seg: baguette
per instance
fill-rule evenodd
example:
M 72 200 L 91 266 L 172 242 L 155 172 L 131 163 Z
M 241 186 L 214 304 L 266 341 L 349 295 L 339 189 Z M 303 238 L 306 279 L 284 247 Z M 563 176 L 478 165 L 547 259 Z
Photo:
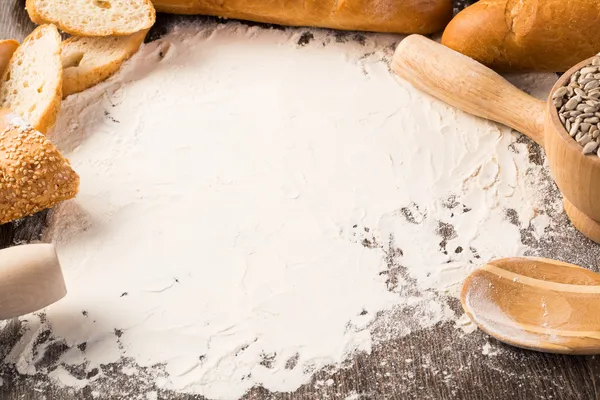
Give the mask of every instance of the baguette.
M 0 40 L 0 76 L 2 76 L 7 67 L 11 57 L 19 45 L 17 41 L 11 40 Z
M 38 24 L 54 23 L 63 31 L 73 35 L 86 36 L 116 36 L 129 35 L 149 28 L 155 23 L 155 11 L 150 0 L 26 0 L 27 11 L 32 21 Z
M 129 36 L 93 37 L 71 37 L 63 42 L 61 55 L 63 70 L 63 97 L 80 92 L 103 81 L 118 71 L 123 62 L 130 58 L 137 51 L 144 40 L 148 31 L 144 30 Z
M 14 53 L 0 81 L 0 108 L 10 109 L 20 115 L 31 124 L 37 130 L 44 133 L 54 125 L 62 97 L 62 69 L 60 57 L 61 37 L 54 25 L 42 25 L 34 30 L 17 49 Z
M 6 110 L 0 110 L 0 224 L 24 217 L 54 206 L 58 202 L 72 198 L 77 194 L 79 185 L 79 177 L 72 169 L 69 163 L 43 134 L 37 131 L 18 115 Z
M 402 33 L 417 33 L 426 34 L 441 31 L 452 17 L 452 0 L 153 0 L 156 10 L 160 12 L 183 14 L 199 14 L 277 24 L 297 26 L 309 26 L 348 30 Z
M 463 10 L 449 23 L 442 36 L 442 43 L 447 46 L 501 72 L 520 71 L 563 72 L 579 62 L 600 52 L 600 1 L 596 0 L 483 0 Z

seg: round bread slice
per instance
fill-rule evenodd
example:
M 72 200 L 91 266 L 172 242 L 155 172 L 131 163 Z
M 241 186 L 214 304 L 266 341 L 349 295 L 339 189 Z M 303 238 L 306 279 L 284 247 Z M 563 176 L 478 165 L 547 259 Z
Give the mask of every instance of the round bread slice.
M 74 172 L 69 163 L 43 134 L 37 131 L 20 116 L 7 110 L 0 110 L 0 224 L 24 217 L 54 206 L 58 203 L 76 196 L 79 186 L 79 176 Z
M 3 74 L 13 54 L 19 45 L 17 41 L 13 40 L 0 40 L 0 76 Z
M 26 0 L 26 7 L 31 20 L 38 24 L 51 23 L 55 24 L 62 30 L 73 35 L 86 36 L 116 36 L 129 35 L 149 28 L 155 23 L 155 10 L 150 0 Z
M 118 71 L 123 62 L 136 53 L 146 36 L 148 30 L 144 30 L 132 35 L 126 36 L 94 37 L 71 37 L 63 42 L 61 55 L 63 70 L 63 97 L 80 92 L 103 81 Z
M 62 97 L 62 66 L 60 57 L 61 45 L 61 38 L 56 27 L 52 25 L 42 25 L 35 29 L 15 51 L 9 63 L 0 80 L 0 108 L 7 108 L 20 115 L 26 120 L 37 130 L 44 133 L 54 125 Z

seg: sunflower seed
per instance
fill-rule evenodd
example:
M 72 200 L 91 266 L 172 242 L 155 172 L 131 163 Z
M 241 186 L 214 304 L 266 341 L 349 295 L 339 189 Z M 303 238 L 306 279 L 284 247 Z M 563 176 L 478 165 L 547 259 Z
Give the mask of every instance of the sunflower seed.
M 567 89 L 567 94 L 570 98 L 571 97 L 574 95 L 574 88 L 570 86 L 569 86 L 565 89 Z
M 596 127 L 593 127 L 591 131 L 590 129 L 590 133 L 593 139 L 598 139 L 596 138 L 600 137 L 600 130 L 596 129 Z
M 599 110 L 598 109 L 597 107 L 590 106 L 586 104 L 587 107 L 586 107 L 583 109 L 584 113 L 594 113 Z
M 586 134 L 583 136 L 578 140 L 577 140 L 580 145 L 584 146 L 588 144 L 588 143 L 592 141 L 592 139 L 591 135 L 587 134 Z
M 591 124 L 587 123 L 581 123 L 580 126 L 580 131 L 583 133 L 588 133 L 591 127 Z
M 577 117 L 571 117 L 568 119 L 571 123 L 575 122 L 576 118 Z
M 584 154 L 588 154 L 592 153 L 596 151 L 598 147 L 598 143 L 594 141 L 591 141 L 584 145 L 583 152 Z
M 593 117 L 595 114 L 591 112 L 587 113 L 584 113 L 577 116 L 580 118 L 586 118 Z
M 592 89 L 600 87 L 600 81 L 596 80 L 592 77 L 592 80 L 586 83 L 583 90 L 588 91 Z
M 597 107 L 600 106 L 600 101 L 593 99 L 589 99 L 585 101 L 585 103 L 593 107 Z
M 575 94 L 582 97 L 586 96 L 586 92 L 580 88 L 574 88 L 574 90 Z
M 565 125 L 566 123 L 566 119 L 563 115 L 559 114 L 559 118 L 562 124 Z
M 569 132 L 570 132 L 571 128 L 571 121 L 569 120 L 568 119 L 565 125 L 566 130 Z
M 578 80 L 578 82 L 585 90 L 585 86 L 589 83 L 595 80 L 593 76 L 589 77 L 583 77 Z
M 597 124 L 600 120 L 598 117 L 589 117 L 584 119 L 584 123 Z
M 580 132 L 575 135 L 571 135 L 571 137 L 575 137 L 574 138 L 578 143 L 584 135 L 584 134 Z
M 598 68 L 593 66 L 589 67 L 586 67 L 580 70 L 580 73 L 584 75 L 586 75 L 590 73 L 594 73 L 598 72 Z
M 563 97 L 568 91 L 566 87 L 559 87 L 554 93 L 552 97 L 554 99 Z
M 569 113 L 570 116 L 574 117 L 578 116 L 582 114 L 582 111 L 574 110 Z
M 579 104 L 578 106 L 577 104 L 576 110 L 580 111 L 584 111 L 587 107 L 588 108 L 587 104 Z
M 581 100 L 582 99 L 578 96 L 571 98 L 565 105 L 565 109 L 568 110 L 574 110 L 580 102 Z
M 560 108 L 563 104 L 563 102 L 562 98 L 557 98 L 553 99 L 553 104 L 556 108 Z
M 571 127 L 569 131 L 569 133 L 572 137 L 576 135 L 578 133 L 580 125 L 580 121 L 578 119 Z

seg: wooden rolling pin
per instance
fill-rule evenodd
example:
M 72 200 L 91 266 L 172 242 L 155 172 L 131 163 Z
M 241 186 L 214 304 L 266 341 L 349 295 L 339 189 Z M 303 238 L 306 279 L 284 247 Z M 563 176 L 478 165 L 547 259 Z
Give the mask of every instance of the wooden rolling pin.
M 564 197 L 565 210 L 574 226 L 591 240 L 600 243 L 600 163 L 600 157 L 583 154 L 581 146 L 572 139 L 560 121 L 551 97 L 547 102 L 541 101 L 518 89 L 492 70 L 468 57 L 420 35 L 411 35 L 400 43 L 393 58 L 392 67 L 395 73 L 419 89 L 457 108 L 474 115 L 501 123 L 522 132 L 545 149 L 550 166 L 551 173 Z M 564 74 L 555 85 L 551 92 L 564 85 L 573 73 L 591 63 L 589 59 L 581 62 Z
M 0 320 L 13 318 L 40 310 L 64 297 L 67 292 L 62 272 L 56 252 L 53 244 L 32 244 L 8 248 L 0 251 Z

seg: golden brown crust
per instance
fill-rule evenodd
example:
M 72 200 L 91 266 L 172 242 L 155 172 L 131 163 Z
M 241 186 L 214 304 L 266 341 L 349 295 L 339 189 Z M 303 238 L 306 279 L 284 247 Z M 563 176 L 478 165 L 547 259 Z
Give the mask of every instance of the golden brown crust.
M 178 14 L 200 14 L 262 22 L 296 26 L 308 26 L 323 27 L 344 30 L 357 30 L 383 32 L 428 34 L 442 30 L 452 16 L 452 0 L 446 0 L 282 0 L 152 0 L 157 11 Z
M 24 217 L 54 206 L 59 202 L 75 197 L 78 191 L 79 183 L 79 177 L 72 169 L 69 163 L 43 134 L 38 132 L 26 123 L 23 119 L 7 110 L 0 110 L 0 224 Z
M 83 91 L 107 79 L 119 70 L 122 64 L 134 54 L 136 53 L 146 36 L 148 30 L 144 30 L 127 37 L 104 37 L 100 38 L 80 37 L 72 37 L 64 41 L 62 45 L 63 69 L 63 86 L 62 93 L 63 97 Z M 105 41 L 114 47 L 110 56 L 106 56 L 100 55 L 95 52 L 96 41 Z M 70 56 L 75 56 L 79 58 L 76 66 L 68 66 Z
M 0 76 L 2 76 L 5 70 L 9 63 L 10 59 L 17 48 L 18 48 L 19 44 L 16 40 L 0 40 Z
M 575 1 L 563 0 L 482 0 L 459 13 L 448 25 L 442 37 L 443 44 L 499 71 L 523 71 L 564 72 L 577 63 L 600 52 L 600 3 L 596 0 L 579 0 Z

